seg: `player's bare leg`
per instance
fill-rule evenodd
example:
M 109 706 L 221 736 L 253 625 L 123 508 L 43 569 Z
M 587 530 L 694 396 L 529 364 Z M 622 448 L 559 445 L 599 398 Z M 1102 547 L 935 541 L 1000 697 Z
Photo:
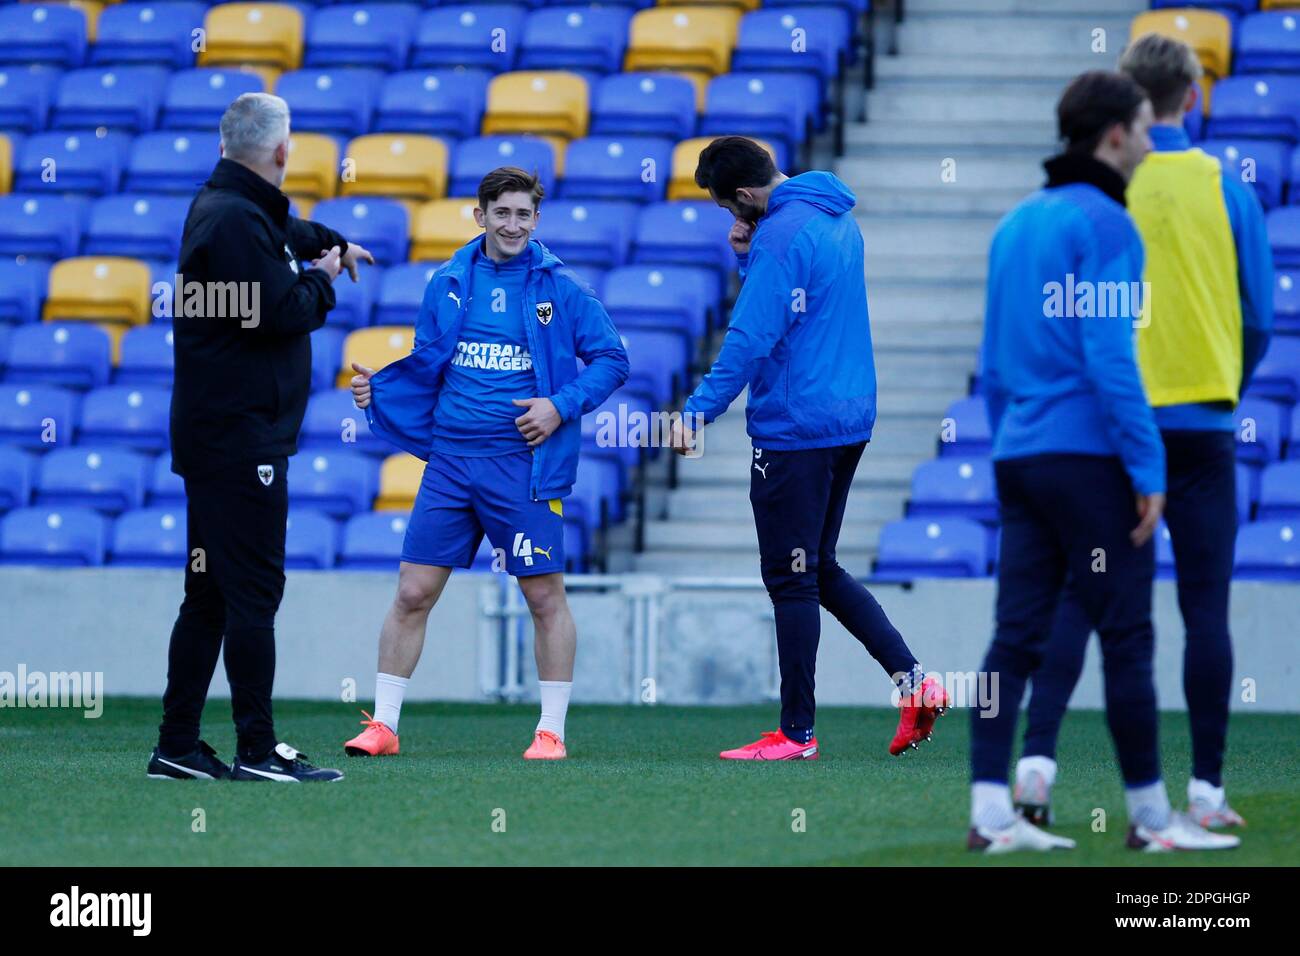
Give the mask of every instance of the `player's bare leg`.
M 347 753 L 353 756 L 379 756 L 399 753 L 398 724 L 402 700 L 408 681 L 418 663 L 423 649 L 429 614 L 440 596 L 451 573 L 451 568 L 401 562 L 397 590 L 381 629 L 375 698 L 376 704 L 374 717 L 363 711 L 367 719 L 362 722 L 366 729 L 344 745 Z
M 576 650 L 576 627 L 567 601 L 562 574 L 558 572 L 518 578 L 533 619 L 535 634 L 535 652 L 540 686 L 542 713 L 531 745 L 525 753 L 526 759 L 562 759 L 567 755 L 564 743 L 564 723 L 571 691 Z

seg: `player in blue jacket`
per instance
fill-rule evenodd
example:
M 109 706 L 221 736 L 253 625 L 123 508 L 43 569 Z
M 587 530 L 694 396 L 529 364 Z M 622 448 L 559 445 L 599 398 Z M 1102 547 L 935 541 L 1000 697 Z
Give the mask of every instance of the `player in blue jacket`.
M 750 496 L 758 535 L 762 576 L 774 607 L 781 678 L 781 725 L 751 744 L 721 753 L 723 759 L 816 759 L 814 677 L 822 606 L 834 614 L 889 674 L 900 691 L 900 723 L 889 750 L 896 756 L 926 739 L 949 702 L 941 684 L 925 677 L 920 664 L 869 591 L 837 563 L 835 552 L 849 489 L 876 419 L 876 385 L 867 305 L 862 234 L 851 212 L 856 198 L 842 182 L 827 172 L 812 172 L 789 178 L 779 173 L 766 149 L 744 137 L 722 137 L 701 151 L 695 182 L 736 217 L 729 239 L 739 259 L 743 282 L 718 359 L 685 404 L 683 421 L 675 426 L 674 449 L 685 455 L 695 440 L 688 423 L 714 422 L 748 386 L 747 427 L 753 443 Z
M 629 364 L 620 336 L 592 291 L 532 236 L 543 191 L 536 177 L 511 166 L 490 172 L 480 183 L 475 218 L 485 233 L 464 246 L 429 281 L 417 320 L 412 354 L 376 372 L 354 365 L 353 394 L 374 433 L 427 462 L 405 535 L 397 592 L 381 631 L 374 717 L 363 722 L 367 729 L 344 745 L 350 755 L 397 754 L 401 699 L 422 651 L 428 617 L 454 567 L 470 567 L 485 532 L 505 570 L 518 579 L 533 618 L 542 714 L 526 759 L 565 758 L 565 720 L 572 684 L 577 631 L 565 597 L 562 500 L 570 491 L 576 475 L 582 415 L 598 406 L 627 379 Z
M 1151 619 L 1155 532 L 1165 499 L 1165 452 L 1137 367 L 1132 335 L 1142 316 L 1143 245 L 1125 206 L 1125 185 L 1149 150 L 1152 107 L 1141 87 L 1121 73 L 1094 70 L 1070 83 L 1057 105 L 1058 126 L 1066 151 L 1046 162 L 1047 185 L 1017 205 L 998 225 L 990 251 L 982 360 L 1002 525 L 994 636 L 981 668 L 993 693 L 971 710 L 971 849 L 991 853 L 1072 848 L 1075 842 L 1047 833 L 1015 813 L 1007 781 L 1012 744 L 1025 684 L 1040 663 L 1067 576 L 1102 643 L 1107 718 L 1124 782 L 1129 821 L 1128 846 L 1156 850 L 1233 846 L 1237 840 L 1209 833 L 1171 810 L 1161 770 L 1153 673 L 1154 638 Z

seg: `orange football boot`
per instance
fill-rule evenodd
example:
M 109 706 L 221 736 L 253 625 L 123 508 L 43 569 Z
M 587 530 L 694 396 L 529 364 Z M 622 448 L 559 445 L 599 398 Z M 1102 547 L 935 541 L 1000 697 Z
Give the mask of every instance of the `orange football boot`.
M 522 756 L 526 759 L 551 760 L 565 759 L 567 755 L 565 744 L 557 735 L 552 732 L 544 730 L 537 730 L 532 743 Z
M 368 712 L 361 710 L 367 719 L 361 722 L 367 729 L 343 745 L 348 756 L 373 756 L 396 755 L 400 753 L 399 738 L 388 726 L 376 720 Z

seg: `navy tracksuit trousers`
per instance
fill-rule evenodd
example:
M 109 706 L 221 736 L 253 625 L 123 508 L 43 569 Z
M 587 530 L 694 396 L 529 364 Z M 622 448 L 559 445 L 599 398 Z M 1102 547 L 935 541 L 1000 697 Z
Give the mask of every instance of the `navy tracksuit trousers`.
M 1230 432 L 1200 431 L 1163 431 L 1167 463 L 1167 502 L 1165 516 L 1176 564 L 1178 599 L 1186 631 L 1183 679 L 1191 730 L 1194 777 L 1220 787 L 1225 748 L 1234 658 L 1228 626 L 1229 598 L 1237 522 L 1234 435 Z M 1033 676 L 1024 753 L 1054 758 L 1061 721 L 1082 669 L 1091 625 L 1074 588 L 1068 588 L 1059 608 L 1041 668 Z
M 1133 487 L 1118 457 L 1071 454 L 1049 454 L 995 462 L 995 472 L 1002 519 L 995 635 L 982 665 L 992 694 L 971 710 L 972 781 L 1006 784 L 1019 709 L 1026 682 L 1042 661 L 1067 577 L 1073 580 L 1082 614 L 1101 637 L 1107 718 L 1126 787 L 1151 785 L 1161 777 L 1153 667 L 1154 640 L 1151 619 L 1151 597 L 1154 574 L 1154 542 L 1135 549 L 1128 536 L 1138 522 Z

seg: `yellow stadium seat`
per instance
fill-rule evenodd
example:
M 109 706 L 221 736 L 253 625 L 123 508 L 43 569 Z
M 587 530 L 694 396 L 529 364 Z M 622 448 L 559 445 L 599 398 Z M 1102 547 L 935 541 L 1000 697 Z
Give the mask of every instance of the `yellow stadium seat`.
M 115 368 L 120 364 L 122 340 L 129 326 L 119 323 L 102 323 L 94 323 L 108 335 L 110 346 L 110 364 Z
M 421 483 L 425 462 L 407 453 L 392 454 L 385 459 L 381 467 L 379 493 L 373 504 L 374 510 L 408 510 L 412 507 Z
M 298 218 L 306 220 L 311 219 L 311 213 L 318 200 L 302 197 L 292 197 L 294 213 Z
M 1300 8 L 1300 0 L 1261 0 L 1260 5 L 1261 10 L 1279 9 L 1296 8 Z
M 332 136 L 314 133 L 291 133 L 290 152 L 282 190 L 289 196 L 314 199 L 331 198 L 337 194 L 340 166 L 338 144 Z
M 86 21 L 87 35 L 88 42 L 93 43 L 97 40 L 97 26 L 99 17 L 103 10 L 105 3 L 94 0 L 68 0 L 68 5 L 82 11 Z
M 632 21 L 629 46 L 625 56 L 625 69 L 629 71 L 653 69 L 702 72 L 711 75 L 728 72 L 731 52 L 736 40 L 740 11 L 733 7 L 701 6 L 697 7 L 661 7 L 642 10 L 635 14 Z
M 0 134 L 0 194 L 6 194 L 10 192 L 12 187 L 12 177 L 14 161 L 13 144 L 10 138 L 4 134 Z
M 62 260 L 54 264 L 49 275 L 48 294 L 43 311 L 45 321 L 70 320 L 88 320 L 134 325 L 147 324 L 151 318 L 151 280 L 149 267 L 140 260 L 121 257 L 76 257 Z
M 717 137 L 707 136 L 680 141 L 674 148 L 672 156 L 672 171 L 667 194 L 669 200 L 690 199 L 710 199 L 708 193 L 696 185 L 694 178 L 699 156 L 703 149 Z M 774 163 L 776 158 L 773 146 L 762 140 L 754 139 L 772 155 Z
M 337 379 L 337 387 L 348 387 L 354 374 L 351 367 L 354 362 L 366 367 L 377 370 L 410 354 L 413 346 L 414 326 L 374 326 L 353 331 L 345 338 L 343 364 Z
M 249 73 L 258 77 L 262 84 L 262 89 L 266 91 L 274 91 L 279 78 L 284 71 L 278 67 L 266 64 L 240 63 L 235 68 L 240 72 Z
M 1130 42 L 1147 33 L 1155 33 L 1179 39 L 1189 44 L 1195 51 L 1205 72 L 1216 78 L 1227 76 L 1231 71 L 1231 22 L 1222 14 L 1208 10 L 1180 9 L 1148 10 L 1135 17 L 1131 25 Z
M 302 15 L 297 8 L 285 4 L 244 2 L 220 4 L 209 8 L 204 24 L 206 46 L 198 54 L 198 65 L 205 66 L 220 64 L 265 64 L 287 70 L 299 68 L 302 58 L 304 26 Z
M 710 5 L 733 6 L 745 12 L 756 10 L 762 7 L 762 0 L 657 0 L 659 6 L 687 6 Z
M 355 138 L 348 144 L 342 172 L 341 195 L 367 195 L 422 200 L 440 199 L 445 195 L 448 172 L 448 151 L 443 141 L 432 136 L 416 134 L 371 134 Z
M 1202 75 L 1198 82 L 1200 95 L 1198 104 L 1203 115 L 1208 116 L 1210 112 L 1210 106 L 1212 93 L 1214 84 L 1214 80 L 1207 75 Z
M 482 232 L 473 215 L 478 200 L 472 198 L 451 198 L 429 201 L 418 208 L 413 223 L 409 257 L 411 261 L 444 261 L 450 258 L 455 251 Z
M 521 71 L 500 74 L 493 78 L 488 89 L 487 107 L 482 122 L 482 133 L 549 133 L 571 138 L 585 137 L 588 128 L 589 112 L 587 82 L 576 73 L 558 71 Z

